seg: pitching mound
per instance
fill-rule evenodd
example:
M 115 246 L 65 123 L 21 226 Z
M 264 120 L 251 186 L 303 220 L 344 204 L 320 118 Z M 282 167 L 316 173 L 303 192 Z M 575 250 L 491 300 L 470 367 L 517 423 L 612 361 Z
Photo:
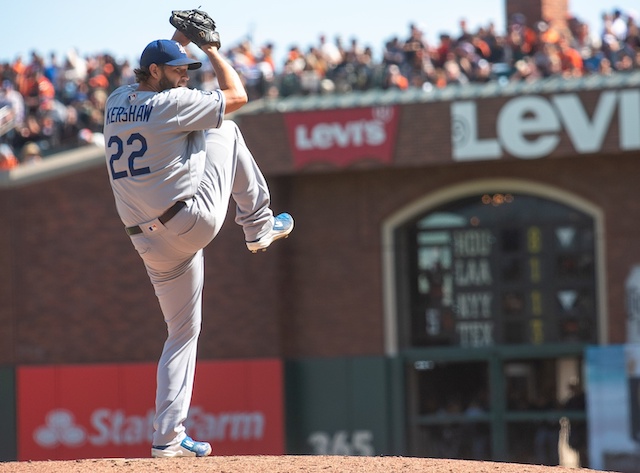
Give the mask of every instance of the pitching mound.
M 400 457 L 351 457 L 329 456 L 240 456 L 214 457 L 204 458 L 154 459 L 90 459 L 70 461 L 30 462 L 18 462 L 0 463 L 0 473 L 132 473 L 144 472 L 165 473 L 331 473 L 349 473 L 353 472 L 372 473 L 526 473 L 574 473 L 578 470 L 572 468 L 488 462 Z M 580 473 L 592 472 L 596 470 L 580 469 Z

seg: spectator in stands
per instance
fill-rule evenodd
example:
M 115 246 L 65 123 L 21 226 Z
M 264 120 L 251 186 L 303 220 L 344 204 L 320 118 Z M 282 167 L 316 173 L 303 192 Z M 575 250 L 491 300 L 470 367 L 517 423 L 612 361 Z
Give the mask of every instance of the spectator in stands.
M 27 115 L 24 123 L 22 127 L 16 130 L 16 133 L 12 143 L 14 149 L 17 151 L 21 150 L 24 145 L 30 141 L 36 142 L 43 141 L 47 138 L 42 131 L 42 126 L 37 116 L 32 114 Z
M 627 20 L 620 9 L 615 9 L 610 19 L 610 31 L 616 38 L 620 42 L 624 42 L 626 38 L 627 34 L 628 25 Z
M 626 37 L 621 43 L 620 51 L 617 58 L 619 65 L 616 65 L 616 70 L 628 70 L 640 68 L 640 35 L 639 28 L 634 15 L 627 15 L 627 24 Z
M 479 66 L 479 61 L 481 58 L 477 53 L 475 47 L 469 42 L 463 41 L 458 43 L 454 51 L 455 55 L 457 59 L 457 63 L 461 71 L 469 80 L 474 81 L 476 80 L 476 76 Z
M 533 46 L 536 41 L 531 29 L 524 24 L 524 17 L 521 15 L 514 15 L 514 18 L 509 26 L 505 44 L 506 61 L 513 64 L 527 56 L 533 54 Z
M 540 79 L 542 75 L 539 68 L 535 61 L 534 57 L 528 56 L 516 62 L 515 66 L 515 70 L 510 79 L 512 81 L 522 81 L 531 82 Z M 545 56 L 541 54 L 541 58 L 545 58 Z
M 403 49 L 404 53 L 404 57 L 400 68 L 403 75 L 411 82 L 415 74 L 421 75 L 422 65 L 422 61 L 424 57 L 424 53 L 428 50 L 428 45 L 423 35 L 423 31 L 419 28 L 417 24 L 413 23 L 409 25 L 410 32 L 407 39 L 405 40 Z
M 403 63 L 405 55 L 403 46 L 400 40 L 396 35 L 389 40 L 385 44 L 383 55 L 383 64 L 387 67 L 391 65 L 395 65 L 399 66 Z
M 399 66 L 393 64 L 388 67 L 387 73 L 384 84 L 384 89 L 395 89 L 406 90 L 409 86 L 409 82 L 405 76 L 401 72 Z
M 348 46 L 344 51 L 342 63 L 335 68 L 332 75 L 332 81 L 337 91 L 350 92 L 356 90 L 366 90 L 370 88 L 374 79 L 372 65 L 372 51 L 370 47 L 362 47 L 356 38 L 352 38 Z
M 124 85 L 131 84 L 135 84 L 135 75 L 131 66 L 128 60 L 124 60 L 120 67 L 120 80 L 119 84 Z M 111 83 L 111 87 L 114 87 L 118 85 L 118 83 Z
M 20 80 L 23 76 L 27 66 L 23 61 L 22 56 L 18 55 L 11 64 L 9 70 L 9 75 L 5 78 L 12 80 L 13 83 L 17 90 L 19 90 Z
M 55 52 L 51 52 L 49 56 L 49 63 L 45 65 L 43 71 L 44 76 L 50 81 L 53 86 L 56 93 L 56 98 L 60 98 L 58 93 L 62 91 L 63 82 L 62 67 L 58 63 L 58 58 Z
M 478 38 L 485 42 L 489 48 L 490 54 L 486 59 L 492 64 L 504 63 L 505 59 L 505 51 L 504 47 L 505 41 L 504 36 L 498 34 L 495 29 L 495 25 L 492 21 L 486 29 L 479 29 Z
M 629 26 L 627 36 L 625 43 L 625 47 L 629 55 L 633 57 L 634 61 L 634 68 L 640 68 L 640 27 L 635 21 L 631 20 Z
M 454 52 L 450 52 L 448 55 L 443 67 L 446 83 L 448 85 L 465 85 L 469 83 L 469 79 L 461 67 Z
M 333 43 L 327 40 L 326 35 L 322 34 L 319 37 L 319 42 L 317 47 L 320 54 L 326 63 L 328 71 L 333 69 L 343 62 L 343 49 L 341 46 L 341 40 L 338 36 Z
M 492 53 L 491 48 L 487 42 L 483 37 L 485 36 L 483 29 L 480 29 L 479 34 L 475 36 L 472 36 L 470 42 L 474 48 L 474 52 L 482 59 L 489 61 L 491 57 Z
M 21 164 L 33 164 L 42 161 L 42 155 L 40 147 L 34 142 L 28 142 L 23 146 L 21 153 Z
M 19 163 L 11 147 L 7 144 L 0 144 L 0 171 L 7 171 L 17 167 Z
M 610 75 L 613 73 L 613 69 L 610 62 L 608 58 L 602 58 L 602 59 L 599 63 L 599 65 L 598 74 L 603 75 L 605 76 Z
M 290 49 L 289 58 L 285 63 L 282 73 L 280 77 L 279 94 L 282 97 L 286 97 L 298 94 L 302 92 L 302 89 L 300 83 L 300 75 L 305 65 L 304 59 L 297 55 L 297 47 Z
M 64 76 L 66 81 L 77 82 L 82 82 L 86 81 L 87 75 L 87 61 L 79 55 L 75 49 L 72 49 L 67 53 L 64 71 Z
M 466 19 L 462 17 L 459 21 L 460 34 L 457 39 L 457 43 L 466 42 L 472 42 L 475 35 L 470 32 L 468 28 L 468 24 Z
M 561 70 L 559 52 L 557 46 L 551 43 L 542 43 L 540 47 L 533 56 L 528 56 L 516 62 L 515 64 L 521 64 L 520 61 L 530 62 L 530 57 L 538 72 L 540 77 L 544 78 L 549 77 L 555 74 L 559 74 Z
M 68 104 L 65 108 L 65 112 L 59 125 L 59 141 L 61 149 L 67 149 L 79 146 L 80 144 L 78 137 L 79 132 L 81 128 L 78 118 L 78 112 L 76 108 Z
M 37 113 L 41 106 L 46 101 L 55 99 L 55 89 L 53 85 L 45 76 L 42 65 L 35 63 L 25 70 L 24 78 L 20 92 L 23 95 L 28 113 L 34 114 Z
M 349 63 L 355 63 L 359 62 L 362 55 L 364 54 L 365 50 L 359 43 L 357 38 L 353 37 L 350 41 L 349 47 L 345 49 L 343 61 Z
M 311 46 L 306 55 L 305 53 L 303 70 L 299 74 L 301 93 L 304 95 L 313 95 L 320 92 L 320 83 L 325 78 L 326 70 L 326 64 L 324 61 L 324 57 L 317 48 Z
M 25 118 L 25 105 L 23 96 L 15 88 L 13 84 L 10 80 L 6 79 L 2 81 L 2 85 L 0 89 L 0 109 L 7 106 L 9 109 L 9 119 L 13 124 L 11 129 L 19 128 L 23 125 Z
M 251 42 L 247 39 L 245 39 L 231 49 L 228 54 L 234 67 L 238 72 L 241 79 L 242 80 L 250 100 L 254 100 L 262 95 L 262 74 L 258 66 L 257 58 L 253 51 Z
M 538 39 L 537 34 L 532 28 L 527 25 L 526 17 L 520 13 L 515 13 L 510 20 L 508 28 L 508 37 L 515 41 L 513 43 L 518 45 L 518 50 L 517 55 L 523 54 L 528 55 L 535 53 L 535 46 Z
M 477 63 L 475 68 L 473 81 L 479 83 L 486 83 L 492 81 L 492 69 L 490 63 L 484 59 L 480 59 Z
M 618 35 L 613 32 L 613 15 L 604 13 L 602 17 L 602 32 L 600 37 L 602 54 L 604 58 L 608 59 L 609 62 L 613 68 L 617 60 L 618 53 L 622 47 L 622 43 L 625 39 L 620 39 Z
M 449 53 L 453 51 L 455 44 L 450 35 L 445 33 L 439 35 L 439 44 L 436 48 L 436 53 L 434 59 L 435 66 L 439 68 L 443 67 L 447 57 L 448 57 Z
M 536 23 L 534 30 L 536 34 L 536 41 L 533 48 L 533 53 L 535 53 L 542 43 L 546 43 L 557 44 L 561 37 L 561 33 L 552 25 L 545 21 L 540 21 Z
M 566 37 L 562 36 L 557 43 L 558 53 L 560 61 L 561 74 L 565 77 L 582 77 L 584 67 L 582 57 L 578 51 L 571 47 Z
M 256 67 L 260 75 L 259 96 L 272 96 L 277 92 L 277 88 L 274 88 L 276 76 L 276 67 L 273 55 L 274 47 L 273 43 L 267 42 L 260 49 L 260 53 L 257 57 L 256 61 L 257 63 Z
M 571 47 L 578 51 L 583 61 L 585 72 L 593 72 L 597 70 L 600 57 L 597 53 L 598 46 L 591 34 L 590 29 L 588 24 L 580 21 L 575 21 L 573 33 L 571 39 Z
M 421 49 L 416 52 L 410 73 L 409 81 L 411 86 L 415 88 L 421 88 L 427 91 L 437 80 L 436 68 L 434 64 L 429 50 L 425 49 Z
M 380 86 L 381 81 L 379 77 L 379 71 L 382 69 L 374 64 L 373 51 L 370 46 L 366 46 L 362 54 L 358 58 L 356 69 L 357 69 L 358 83 L 357 90 L 366 90 Z

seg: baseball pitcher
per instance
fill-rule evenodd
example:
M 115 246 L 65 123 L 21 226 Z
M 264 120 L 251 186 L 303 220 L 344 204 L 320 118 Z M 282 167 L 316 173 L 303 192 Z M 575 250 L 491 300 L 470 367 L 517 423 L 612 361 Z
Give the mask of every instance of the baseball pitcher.
M 192 440 L 187 434 L 184 425 L 190 407 L 195 370 L 197 343 L 201 327 L 204 272 L 203 250 L 218 233 L 225 219 L 230 198 L 236 203 L 236 223 L 243 227 L 247 248 L 251 251 L 265 250 L 274 241 L 288 236 L 295 223 L 287 212 L 273 217 L 267 184 L 237 126 L 224 118 L 225 114 L 240 109 L 248 99 L 238 74 L 219 52 L 220 38 L 213 21 L 207 13 L 197 10 L 173 11 L 170 20 L 176 31 L 171 40 L 162 39 L 150 42 L 141 54 L 139 68 L 135 70 L 136 84 L 123 86 L 114 91 L 107 100 L 104 127 L 106 163 L 118 213 L 133 244 L 143 261 L 161 308 L 169 332 L 157 368 L 156 407 L 151 455 L 155 457 L 208 456 L 211 452 L 210 443 Z M 184 48 L 190 42 L 196 44 L 208 58 L 218 78 L 220 90 L 206 91 L 187 88 L 189 70 L 200 68 L 201 63 L 189 57 Z

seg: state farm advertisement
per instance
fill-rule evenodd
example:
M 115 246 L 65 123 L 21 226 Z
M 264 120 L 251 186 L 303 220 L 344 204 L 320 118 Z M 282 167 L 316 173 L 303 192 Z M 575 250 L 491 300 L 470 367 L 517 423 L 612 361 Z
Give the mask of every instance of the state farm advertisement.
M 388 164 L 392 162 L 395 145 L 399 110 L 397 106 L 375 107 L 306 112 L 289 113 L 284 116 L 290 146 L 293 154 L 294 168 L 298 169 L 310 166 L 318 167 L 335 166 L 342 168 L 352 166 L 356 163 L 370 162 Z
M 138 364 L 24 367 L 17 369 L 17 388 L 18 460 L 56 460 L 115 457 L 123 458 L 150 457 L 153 428 L 156 364 L 152 363 Z M 192 404 L 186 425 L 188 434 L 195 439 L 211 442 L 214 455 L 284 454 L 283 376 L 281 360 L 267 360 L 198 362 Z

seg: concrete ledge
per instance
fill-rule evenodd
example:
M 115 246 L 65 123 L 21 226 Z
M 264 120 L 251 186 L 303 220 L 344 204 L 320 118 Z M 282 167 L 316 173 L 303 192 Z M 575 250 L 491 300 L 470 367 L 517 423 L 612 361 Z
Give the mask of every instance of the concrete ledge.
M 9 171 L 0 171 L 0 189 L 13 188 L 31 184 L 42 181 L 51 179 L 98 166 L 105 166 L 105 161 L 104 148 L 96 145 L 89 145 L 70 150 L 45 157 L 42 161 L 33 164 L 21 165 Z

